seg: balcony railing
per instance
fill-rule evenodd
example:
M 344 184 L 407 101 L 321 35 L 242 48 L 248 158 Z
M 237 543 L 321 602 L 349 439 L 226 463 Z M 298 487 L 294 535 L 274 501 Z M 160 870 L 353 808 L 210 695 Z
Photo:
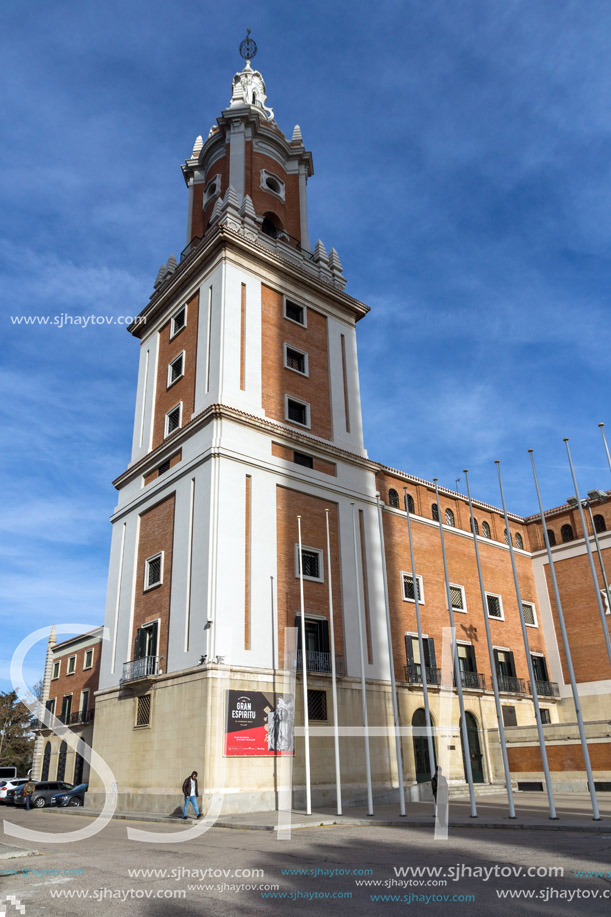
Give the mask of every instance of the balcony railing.
M 405 680 L 410 684 L 422 684 L 422 663 L 408 663 L 405 667 Z M 439 686 L 441 682 L 441 670 L 437 667 L 426 666 L 425 670 L 427 686 Z
M 331 673 L 331 653 L 307 650 L 306 653 L 306 666 L 308 672 L 321 673 Z M 335 659 L 336 675 L 344 675 L 344 661 L 343 656 L 336 654 Z M 300 649 L 297 653 L 297 659 L 296 664 L 298 673 L 302 668 L 302 654 Z
M 485 676 L 479 673 L 470 671 L 461 671 L 461 682 L 463 687 L 478 690 L 485 690 Z
M 523 694 L 526 693 L 525 683 L 523 679 L 499 674 L 497 676 L 499 691 L 505 693 Z
M 155 656 L 146 656 L 124 664 L 123 669 L 123 673 L 121 679 L 121 683 L 158 675 L 159 657 Z
M 548 681 L 536 680 L 535 684 L 538 695 L 548 697 L 559 697 L 559 687 L 557 683 Z

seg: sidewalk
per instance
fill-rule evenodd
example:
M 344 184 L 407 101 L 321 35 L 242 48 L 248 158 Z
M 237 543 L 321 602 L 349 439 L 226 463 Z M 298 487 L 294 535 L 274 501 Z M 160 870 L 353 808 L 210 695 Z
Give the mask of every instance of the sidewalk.
M 611 836 L 611 794 L 598 794 L 601 821 L 593 821 L 589 794 L 557 794 L 555 798 L 558 819 L 550 820 L 546 794 L 542 793 L 514 793 L 516 819 L 510 819 L 508 815 L 507 798 L 505 794 L 487 795 L 477 802 L 477 817 L 472 819 L 468 800 L 451 800 L 449 808 L 449 830 L 459 828 L 561 831 L 599 833 Z M 340 817 L 331 808 L 316 808 L 309 817 L 301 810 L 293 810 L 290 819 L 291 830 L 333 826 L 361 826 L 420 828 L 434 829 L 432 803 L 406 803 L 406 817 L 400 817 L 398 802 L 396 806 L 374 807 L 374 815 L 368 817 L 366 807 L 348 807 Z M 221 815 L 214 827 L 230 829 L 276 831 L 279 825 L 279 812 L 259 812 Z M 183 825 L 182 818 L 140 813 L 115 812 L 115 819 Z M 58 813 L 93 816 L 99 814 L 90 809 L 68 807 L 52 810 Z M 282 814 L 281 827 L 289 827 L 289 816 Z M 188 819 L 186 825 L 199 824 L 195 819 Z

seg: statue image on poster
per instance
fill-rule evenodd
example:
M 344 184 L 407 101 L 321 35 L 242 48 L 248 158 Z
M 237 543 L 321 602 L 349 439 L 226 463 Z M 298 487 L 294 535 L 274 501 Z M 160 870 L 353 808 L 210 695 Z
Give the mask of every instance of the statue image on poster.
M 268 712 L 268 750 L 278 752 L 293 752 L 294 720 L 294 700 L 292 695 L 283 695 L 278 698 L 276 709 Z

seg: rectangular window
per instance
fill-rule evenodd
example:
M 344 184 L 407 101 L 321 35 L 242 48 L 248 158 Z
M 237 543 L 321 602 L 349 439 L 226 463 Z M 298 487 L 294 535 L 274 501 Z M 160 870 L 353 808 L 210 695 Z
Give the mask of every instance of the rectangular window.
M 170 470 L 170 461 L 169 459 L 159 465 L 157 471 L 159 476 L 166 473 Z
M 177 381 L 184 375 L 185 353 L 184 350 L 168 364 L 168 373 L 167 386 L 168 388 Z
M 187 307 L 183 306 L 171 319 L 170 339 L 174 337 L 186 326 L 187 316 Z
M 416 596 L 414 582 L 414 576 L 410 573 L 402 573 L 403 593 L 403 599 L 406 601 L 410 601 L 415 602 Z M 419 604 L 424 604 L 423 585 L 422 575 L 417 575 L 416 577 L 417 585 L 416 585 Z
M 522 607 L 524 619 L 526 625 L 536 627 L 537 623 L 535 608 L 534 604 L 530 602 L 523 602 Z
M 284 367 L 306 376 L 309 375 L 308 354 L 284 343 Z
M 503 620 L 504 618 L 501 600 L 501 596 L 493 594 L 486 593 L 486 597 L 488 612 L 488 617 Z
M 94 652 L 92 648 L 85 651 L 84 662 L 83 668 L 88 669 L 92 668 Z
M 67 669 L 67 674 L 70 675 L 74 674 L 76 670 L 76 655 L 73 655 L 68 658 Z
M 289 396 L 285 396 L 285 419 L 293 423 L 306 427 L 310 426 L 310 405 Z
M 48 711 L 54 716 L 55 710 L 56 699 L 52 698 L 47 701 L 45 706 Z
M 551 719 L 550 712 L 549 708 L 540 708 L 541 720 L 542 724 L 551 724 Z
M 302 466 L 313 469 L 314 466 L 313 457 L 296 451 L 293 451 L 293 462 Z
M 316 690 L 308 690 L 308 715 L 310 720 L 327 720 L 327 700 L 326 691 Z
M 536 681 L 548 683 L 549 682 L 549 678 L 546 661 L 544 656 L 536 654 L 531 654 L 531 660 L 533 669 L 533 673 Z
M 603 606 L 605 610 L 605 614 L 607 615 L 611 614 L 611 607 L 609 603 L 609 598 L 606 588 L 601 589 L 601 594 L 603 601 Z
M 476 660 L 474 648 L 471 644 L 458 644 L 457 648 L 459 667 L 462 673 L 473 673 L 477 672 L 476 664 Z
M 81 693 L 81 708 L 80 710 L 81 714 L 81 718 L 83 722 L 87 720 L 89 709 L 89 690 L 83 690 Z
M 137 698 L 136 718 L 135 727 L 150 726 L 151 704 L 151 695 L 147 694 Z
M 60 673 L 60 665 L 61 665 L 60 661 L 55 661 L 53 665 L 52 679 L 56 679 L 59 677 Z
M 466 606 L 464 592 L 464 588 L 459 585 L 450 584 L 450 593 L 452 608 L 455 611 L 466 612 Z
M 180 427 L 181 423 L 182 403 L 180 403 L 166 414 L 165 425 L 165 436 L 167 437 Z
M 72 694 L 63 696 L 62 704 L 62 708 L 60 716 L 61 720 L 64 725 L 68 725 L 70 722 L 72 702 Z
M 516 677 L 515 665 L 513 652 L 508 650 L 494 649 L 493 651 L 497 676 L 502 679 L 512 679 Z M 503 690 L 503 686 L 501 685 L 501 690 Z
M 503 723 L 505 727 L 517 726 L 517 722 L 516 709 L 514 706 L 502 706 L 502 711 Z
M 288 299 L 285 299 L 284 316 L 288 319 L 296 323 L 305 327 L 307 322 L 306 315 L 306 308 Z
M 302 546 L 302 570 L 304 579 L 312 580 L 321 582 L 324 580 L 323 569 L 323 554 L 321 550 L 308 547 Z M 295 575 L 299 577 L 299 546 L 295 545 Z
M 145 572 L 144 589 L 146 590 L 162 584 L 163 580 L 163 551 L 149 558 L 145 562 Z

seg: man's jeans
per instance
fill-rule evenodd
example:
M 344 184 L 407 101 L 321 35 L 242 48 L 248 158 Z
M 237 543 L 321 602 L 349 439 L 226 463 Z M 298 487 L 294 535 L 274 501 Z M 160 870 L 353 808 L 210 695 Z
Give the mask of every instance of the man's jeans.
M 27 811 L 31 810 L 30 809 L 30 805 L 31 795 L 29 794 L 24 794 L 25 798 L 25 806 Z
M 199 811 L 197 803 L 197 797 L 194 795 L 185 798 L 184 808 L 183 813 L 183 817 L 187 817 L 187 813 L 188 803 L 191 802 L 195 812 L 196 817 L 199 817 Z

